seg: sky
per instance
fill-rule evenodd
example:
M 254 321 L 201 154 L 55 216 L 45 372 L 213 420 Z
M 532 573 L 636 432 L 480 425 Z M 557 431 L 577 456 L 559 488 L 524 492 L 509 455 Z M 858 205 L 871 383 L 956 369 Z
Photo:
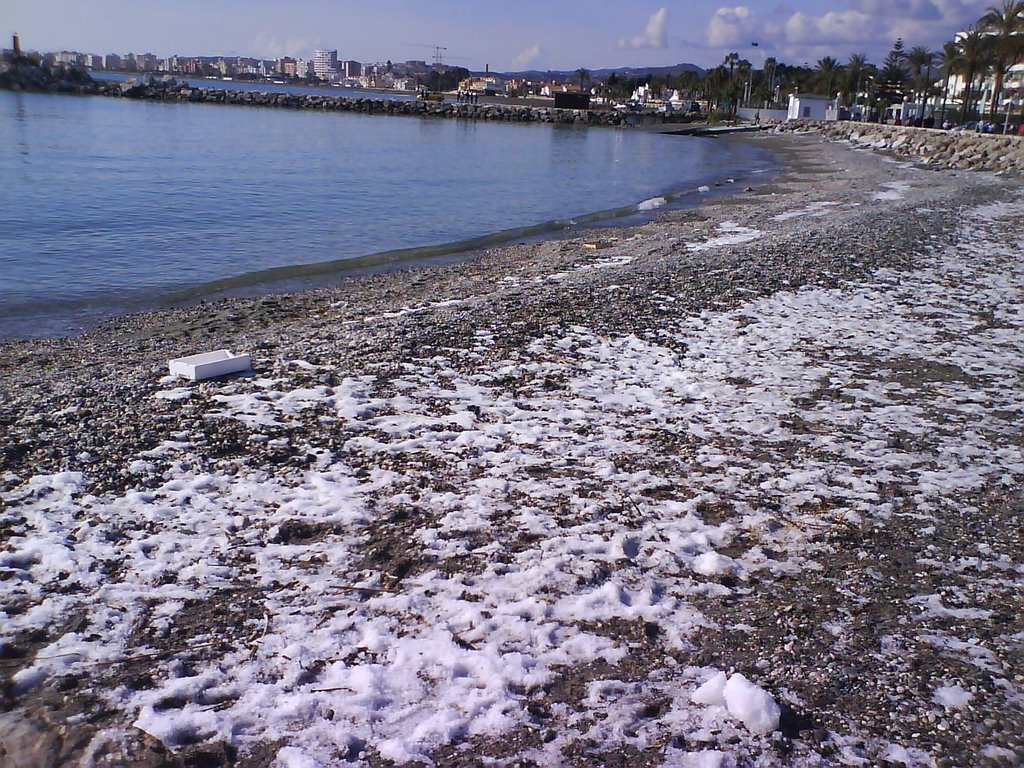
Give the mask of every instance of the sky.
M 356 0 L 180 0 L 168 4 L 139 0 L 5 0 L 0 5 L 0 34 L 19 33 L 24 48 L 37 51 L 70 50 L 99 54 L 152 52 L 157 55 L 236 55 L 275 58 L 283 56 L 307 57 L 316 48 L 338 49 L 339 57 L 363 62 L 433 60 L 435 46 L 444 46 L 443 62 L 473 70 L 564 70 L 663 66 L 689 62 L 706 68 L 719 64 L 730 50 L 760 66 L 769 55 L 791 64 L 811 64 L 827 54 L 845 62 L 852 53 L 863 53 L 879 64 L 898 36 L 904 38 L 906 46 L 924 45 L 936 50 L 957 31 L 976 21 L 995 0 L 748 0 L 744 5 L 714 0 L 609 2 L 605 0 L 520 0 L 499 3 L 462 0 L 389 0 L 379 3 Z

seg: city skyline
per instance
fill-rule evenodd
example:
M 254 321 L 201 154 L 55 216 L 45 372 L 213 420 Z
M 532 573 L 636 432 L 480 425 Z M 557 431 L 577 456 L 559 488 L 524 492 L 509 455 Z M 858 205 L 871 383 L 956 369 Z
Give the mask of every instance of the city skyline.
M 79 50 L 98 54 L 150 51 L 160 56 L 226 55 L 273 59 L 285 56 L 311 57 L 314 49 L 337 49 L 341 58 L 363 61 L 433 59 L 435 46 L 442 46 L 443 63 L 473 70 L 569 70 L 577 68 L 654 67 L 686 62 L 712 68 L 732 49 L 759 66 L 768 55 L 794 64 L 811 63 L 828 54 L 842 60 L 852 53 L 866 53 L 871 61 L 880 61 L 898 36 L 912 44 L 938 48 L 956 32 L 975 21 L 991 3 L 986 0 L 910 0 L 895 9 L 883 0 L 852 0 L 830 10 L 811 0 L 725 4 L 720 0 L 695 0 L 684 5 L 645 1 L 627 8 L 580 0 L 567 0 L 556 4 L 525 0 L 513 6 L 483 7 L 460 0 L 439 0 L 428 9 L 410 0 L 393 0 L 385 13 L 363 3 L 298 1 L 286 5 L 255 0 L 244 4 L 229 0 L 214 10 L 193 0 L 182 0 L 173 6 L 138 6 L 122 0 L 97 0 L 87 5 L 58 0 L 14 0 L 0 18 L 6 22 L 6 34 L 19 33 L 25 46 L 37 50 Z

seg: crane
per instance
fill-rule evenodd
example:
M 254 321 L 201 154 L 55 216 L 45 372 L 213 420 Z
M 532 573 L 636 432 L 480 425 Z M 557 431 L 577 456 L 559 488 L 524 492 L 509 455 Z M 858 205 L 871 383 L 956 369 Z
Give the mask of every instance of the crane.
M 466 58 L 457 56 L 453 57 L 447 57 L 443 54 L 449 49 L 445 46 L 437 45 L 430 45 L 418 43 L 403 43 L 407 46 L 421 48 L 428 48 L 433 50 L 433 62 L 435 66 L 442 66 L 444 58 L 456 58 L 454 59 Z

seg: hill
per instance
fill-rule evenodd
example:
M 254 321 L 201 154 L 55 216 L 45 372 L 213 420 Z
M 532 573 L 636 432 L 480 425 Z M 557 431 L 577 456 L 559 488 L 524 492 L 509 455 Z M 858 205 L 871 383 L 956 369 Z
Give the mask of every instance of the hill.
M 596 69 L 589 70 L 591 77 L 598 80 L 604 80 L 614 73 L 620 78 L 634 78 L 646 76 L 662 77 L 673 76 L 687 72 L 693 72 L 703 76 L 705 70 L 693 64 L 687 63 L 681 63 L 676 65 L 656 67 L 631 67 Z M 500 74 L 507 78 L 539 79 L 543 78 L 574 79 L 576 70 L 529 70 L 527 71 L 505 72 Z

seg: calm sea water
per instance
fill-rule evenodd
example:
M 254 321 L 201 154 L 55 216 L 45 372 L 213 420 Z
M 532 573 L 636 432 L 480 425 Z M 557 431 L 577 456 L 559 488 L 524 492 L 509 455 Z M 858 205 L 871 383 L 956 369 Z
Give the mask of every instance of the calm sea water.
M 561 227 L 601 211 L 627 215 L 641 202 L 668 193 L 696 196 L 697 185 L 770 169 L 768 154 L 739 142 L 664 136 L 641 131 L 484 123 L 187 104 L 144 103 L 106 98 L 0 92 L 0 338 L 72 334 L 110 315 L 168 305 L 220 289 L 249 290 L 302 275 L 306 285 L 337 278 L 337 272 L 382 263 L 414 264 L 437 254 L 428 248 L 496 235 L 513 237 Z

